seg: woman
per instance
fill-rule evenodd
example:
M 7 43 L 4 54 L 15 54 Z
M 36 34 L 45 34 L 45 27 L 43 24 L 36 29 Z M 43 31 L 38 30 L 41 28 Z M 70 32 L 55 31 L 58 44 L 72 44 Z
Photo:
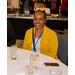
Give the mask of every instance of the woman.
M 47 27 L 45 26 L 47 25 L 44 25 L 47 19 L 46 20 L 46 15 L 45 11 L 41 11 L 39 10 L 35 12 L 34 15 L 33 23 L 35 27 L 31 28 L 28 30 L 27 31 L 25 35 L 24 43 L 23 48 L 24 49 L 35 51 L 49 56 L 59 60 L 57 56 L 58 44 L 58 40 L 56 35 L 55 32 Z M 33 41 L 33 37 L 34 35 L 34 39 Z

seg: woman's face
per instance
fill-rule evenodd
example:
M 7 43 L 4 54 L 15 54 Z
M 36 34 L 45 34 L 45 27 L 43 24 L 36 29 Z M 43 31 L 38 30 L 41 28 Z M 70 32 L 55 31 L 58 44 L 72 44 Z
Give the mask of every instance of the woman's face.
M 36 28 L 40 28 L 44 27 L 44 25 L 46 21 L 44 14 L 45 13 L 40 12 L 36 12 L 34 15 L 34 17 L 33 21 L 34 25 Z

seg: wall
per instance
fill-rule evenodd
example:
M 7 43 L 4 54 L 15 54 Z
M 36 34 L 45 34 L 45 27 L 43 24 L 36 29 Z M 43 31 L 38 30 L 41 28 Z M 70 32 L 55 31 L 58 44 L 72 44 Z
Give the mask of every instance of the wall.
M 11 0 L 7 0 L 9 6 L 10 4 L 11 6 Z
M 19 7 L 19 0 L 11 0 L 11 6 L 14 6 Z
M 9 5 L 19 7 L 19 0 L 7 0 L 8 4 L 9 7 Z

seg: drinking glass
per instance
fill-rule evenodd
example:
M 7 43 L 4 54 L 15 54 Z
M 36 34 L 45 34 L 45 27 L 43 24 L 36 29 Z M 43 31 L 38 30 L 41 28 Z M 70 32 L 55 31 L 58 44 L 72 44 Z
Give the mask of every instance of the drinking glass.
M 37 53 L 32 53 L 30 59 L 30 64 L 35 67 L 38 68 L 39 60 L 39 54 Z
M 25 75 L 36 75 L 36 68 L 35 67 L 31 65 L 27 65 L 26 68 Z
M 62 73 L 62 71 L 58 69 L 54 68 L 55 69 L 50 69 L 49 71 L 49 75 L 61 75 Z
M 16 45 L 11 45 L 10 53 L 11 59 L 15 60 L 16 59 L 17 59 L 18 50 L 18 46 Z

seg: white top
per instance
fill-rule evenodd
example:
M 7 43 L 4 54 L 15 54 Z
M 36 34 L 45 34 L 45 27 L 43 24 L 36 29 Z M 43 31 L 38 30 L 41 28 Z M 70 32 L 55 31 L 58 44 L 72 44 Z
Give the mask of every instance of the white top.
M 35 49 L 36 47 L 36 52 L 40 53 L 40 43 L 41 37 L 39 40 L 38 39 L 38 38 L 35 38 L 35 44 L 36 42 L 38 40 L 37 45 L 36 43 Z M 32 51 L 34 51 L 33 48 L 33 42 L 32 45 Z
M 26 66 L 30 64 L 30 59 L 31 53 L 37 53 L 35 52 L 23 49 L 18 48 L 18 56 L 16 60 L 12 60 L 10 57 L 10 47 L 7 47 L 7 75 L 25 75 L 25 70 Z M 68 67 L 59 61 L 48 56 L 38 53 L 39 55 L 39 62 L 38 69 L 36 69 L 36 75 L 49 75 L 49 70 L 53 68 L 56 68 L 61 70 L 62 72 L 62 74 L 60 75 L 68 75 Z M 48 62 L 57 63 L 60 65 L 58 67 L 52 66 L 46 66 L 45 67 L 44 62 Z

